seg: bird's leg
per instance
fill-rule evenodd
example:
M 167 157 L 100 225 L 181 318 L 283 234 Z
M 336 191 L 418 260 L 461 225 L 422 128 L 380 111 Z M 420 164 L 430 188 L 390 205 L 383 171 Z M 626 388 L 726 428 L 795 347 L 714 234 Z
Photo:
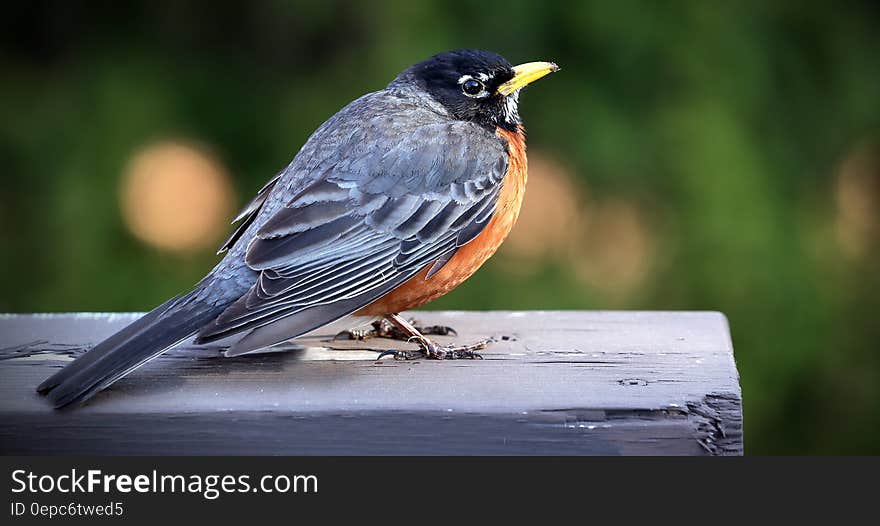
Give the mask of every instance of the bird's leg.
M 397 329 L 407 335 L 408 341 L 413 341 L 419 345 L 419 349 L 414 351 L 400 350 L 393 350 L 382 352 L 377 359 L 381 358 L 387 355 L 393 355 L 395 359 L 404 360 L 412 360 L 420 358 L 437 359 L 483 359 L 476 351 L 487 348 L 489 340 L 483 340 L 471 345 L 461 346 L 454 345 L 440 346 L 429 339 L 408 321 L 398 314 L 388 314 L 385 319 Z
M 404 330 L 395 325 L 387 318 L 381 318 L 372 322 L 370 327 L 356 328 L 345 330 L 338 333 L 334 336 L 333 340 L 356 340 L 363 341 L 374 337 L 408 341 L 413 337 L 412 333 Z M 415 320 L 411 319 L 406 322 L 417 333 L 421 335 L 457 335 L 457 333 L 452 327 L 437 325 L 420 327 Z

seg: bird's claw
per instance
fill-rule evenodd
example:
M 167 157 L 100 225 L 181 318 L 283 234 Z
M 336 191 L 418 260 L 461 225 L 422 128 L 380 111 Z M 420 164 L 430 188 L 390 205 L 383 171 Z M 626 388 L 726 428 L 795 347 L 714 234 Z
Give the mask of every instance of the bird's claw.
M 445 336 L 449 335 L 456 336 L 458 335 L 457 331 L 453 328 L 448 326 L 438 325 L 431 326 L 426 326 L 422 327 L 416 326 L 416 328 L 421 334 L 426 335 L 438 335 Z
M 388 350 L 379 354 L 377 361 L 388 355 L 393 356 L 395 360 L 415 360 L 420 358 L 442 360 L 465 359 L 483 359 L 482 355 L 476 352 L 486 348 L 490 342 L 487 340 L 482 340 L 473 344 L 461 346 L 454 345 L 440 346 L 429 340 L 416 338 L 415 340 L 419 345 L 419 349 L 415 350 Z
M 380 353 L 376 360 L 379 361 L 384 357 L 389 355 L 393 356 L 395 360 L 414 360 L 425 356 L 421 351 L 393 350 L 387 350 Z
M 342 331 L 336 334 L 333 338 L 334 341 L 341 340 L 352 340 L 363 341 L 374 337 L 387 338 L 396 338 L 398 329 L 393 326 L 385 318 L 373 321 L 369 327 L 358 327 Z
M 353 328 L 338 332 L 332 339 L 332 341 L 347 340 L 353 340 L 362 341 L 372 337 L 371 329 L 361 328 Z
M 362 327 L 345 330 L 338 333 L 333 337 L 333 341 L 344 340 L 352 340 L 363 341 L 374 337 L 391 339 L 403 341 L 407 341 L 411 338 L 384 318 L 375 321 L 371 323 L 370 327 Z M 439 325 L 419 327 L 415 320 L 409 320 L 411 324 L 416 326 L 416 330 L 423 335 L 439 335 L 444 336 L 449 335 L 458 336 L 457 331 L 451 327 Z

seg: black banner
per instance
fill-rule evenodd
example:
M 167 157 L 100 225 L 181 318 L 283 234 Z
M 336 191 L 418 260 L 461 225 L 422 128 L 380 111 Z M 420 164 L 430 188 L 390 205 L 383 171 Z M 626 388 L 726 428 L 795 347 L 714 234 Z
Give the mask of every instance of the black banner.
M 447 457 L 4 457 L 2 474 L 6 508 L 4 524 L 25 524 L 37 521 L 137 523 L 194 518 L 221 523 L 278 519 L 314 511 L 326 516 L 354 513 L 394 515 L 415 505 L 455 509 L 461 502 L 503 507 L 498 512 L 511 512 L 527 505 L 554 505 L 582 515 L 595 507 L 626 506 L 629 518 L 673 506 L 713 503 L 734 511 L 743 503 L 781 506 L 787 495 L 797 500 L 800 508 L 827 502 L 836 494 L 854 502 L 870 503 L 871 484 L 854 484 L 868 480 L 878 466 L 878 459 L 720 459 L 700 458 Z

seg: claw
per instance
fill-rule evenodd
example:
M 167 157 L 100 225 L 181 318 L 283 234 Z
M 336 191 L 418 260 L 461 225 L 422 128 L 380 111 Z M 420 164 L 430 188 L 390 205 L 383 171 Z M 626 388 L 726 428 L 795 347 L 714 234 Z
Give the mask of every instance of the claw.
M 473 351 L 455 351 L 453 359 L 477 359 L 482 360 L 484 359 L 482 355 Z
M 391 355 L 395 356 L 395 358 L 400 351 L 394 350 L 387 350 L 380 353 L 376 360 L 377 361 L 381 360 L 382 358 L 386 356 Z
M 384 356 L 392 355 L 395 360 L 414 360 L 423 357 L 427 356 L 425 352 L 420 350 L 418 351 L 396 350 L 387 350 L 380 353 L 376 360 L 377 361 L 381 360 Z
M 353 329 L 344 330 L 337 333 L 332 339 L 332 341 L 347 340 L 352 340 L 363 341 L 368 339 L 374 335 L 372 329 L 367 329 L 351 328 Z
M 437 325 L 433 325 L 435 326 L 417 327 L 422 334 L 439 335 L 445 336 L 448 335 L 458 336 L 457 332 L 454 328 L 447 326 Z
M 447 359 L 484 359 L 482 355 L 475 351 L 485 349 L 491 341 L 483 340 L 470 345 L 462 346 L 455 346 L 453 345 L 442 347 L 425 338 L 413 337 L 408 340 L 417 343 L 420 349 L 416 351 L 398 350 L 390 350 L 384 351 L 377 356 L 377 361 L 388 355 L 393 355 L 395 360 L 412 360 L 422 358 L 442 360 Z
M 413 340 L 407 334 L 383 318 L 372 322 L 369 327 L 355 328 L 339 332 L 333 337 L 332 341 L 347 340 L 351 340 L 364 341 L 373 338 L 385 338 L 406 341 Z M 445 336 L 449 335 L 458 336 L 457 331 L 451 327 L 440 325 L 423 327 L 414 327 L 420 334 L 427 335 L 438 335 Z M 412 325 L 418 325 L 415 321 L 411 320 Z

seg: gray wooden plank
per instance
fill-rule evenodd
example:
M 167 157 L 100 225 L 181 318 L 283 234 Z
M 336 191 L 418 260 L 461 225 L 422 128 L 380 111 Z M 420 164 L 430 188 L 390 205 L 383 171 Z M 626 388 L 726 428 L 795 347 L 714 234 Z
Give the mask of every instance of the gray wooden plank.
M 376 352 L 408 344 L 380 340 L 361 342 L 331 341 L 333 331 L 321 331 L 284 348 L 285 352 L 224 358 L 221 345 L 198 348 L 184 345 L 153 361 L 76 410 L 56 412 L 32 389 L 43 379 L 75 355 L 132 320 L 137 314 L 85 314 L 0 315 L 0 448 L 11 453 L 242 454 L 742 454 L 741 395 L 726 318 L 715 312 L 674 312 L 494 311 L 490 312 L 417 312 L 416 317 L 424 323 L 450 325 L 460 331 L 455 341 L 466 342 L 489 336 L 495 339 L 480 361 L 375 361 Z

